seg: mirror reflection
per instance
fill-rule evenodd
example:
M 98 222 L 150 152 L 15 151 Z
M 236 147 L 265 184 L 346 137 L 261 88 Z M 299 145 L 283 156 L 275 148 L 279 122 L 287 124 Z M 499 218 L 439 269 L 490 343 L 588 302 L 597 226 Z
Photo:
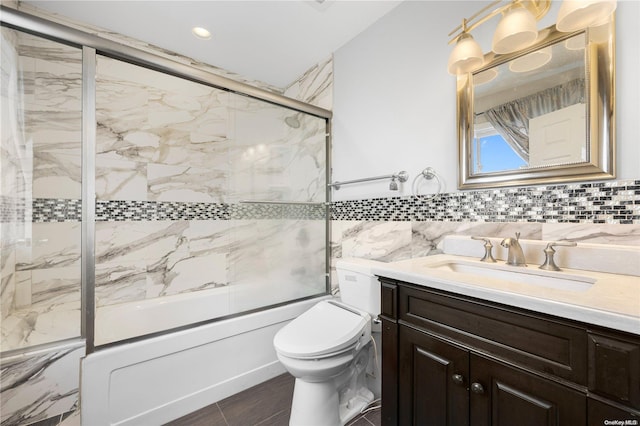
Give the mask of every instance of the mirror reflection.
M 608 23 L 571 33 L 561 33 L 552 26 L 540 31 L 536 44 L 522 51 L 501 55 L 490 52 L 484 56 L 485 64 L 479 71 L 457 76 L 457 115 L 459 151 L 458 188 L 464 189 L 556 183 L 615 178 L 615 23 L 612 18 Z
M 589 161 L 587 130 L 588 126 L 588 112 L 586 84 L 586 34 L 582 32 L 496 66 L 483 70 L 472 75 L 473 99 L 473 131 L 471 151 L 471 173 L 475 175 L 489 173 L 582 163 Z

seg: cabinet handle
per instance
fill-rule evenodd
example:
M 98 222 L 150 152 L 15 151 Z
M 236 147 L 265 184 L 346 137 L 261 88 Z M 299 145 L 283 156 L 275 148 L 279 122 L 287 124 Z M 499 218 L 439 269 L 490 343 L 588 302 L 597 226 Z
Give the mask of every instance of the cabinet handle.
M 463 384 L 464 382 L 464 378 L 462 375 L 458 374 L 453 374 L 452 377 L 453 382 L 456 384 Z
M 483 394 L 484 392 L 484 387 L 479 383 L 476 382 L 471 384 L 471 391 L 474 393 L 479 394 Z

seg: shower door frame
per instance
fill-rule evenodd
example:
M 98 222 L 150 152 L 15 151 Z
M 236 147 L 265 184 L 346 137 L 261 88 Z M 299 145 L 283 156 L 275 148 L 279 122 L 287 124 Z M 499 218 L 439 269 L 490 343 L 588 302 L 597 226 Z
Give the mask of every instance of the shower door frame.
M 98 54 L 222 90 L 256 99 L 324 119 L 326 124 L 325 143 L 326 166 L 325 173 L 325 294 L 331 293 L 330 271 L 331 251 L 330 247 L 331 225 L 331 191 L 329 186 L 331 165 L 331 125 L 332 111 L 219 75 L 142 50 L 115 42 L 90 33 L 4 6 L 0 6 L 0 25 L 47 39 L 76 47 L 82 49 L 82 212 L 81 283 L 81 339 L 85 339 L 86 355 L 95 351 L 95 221 L 96 186 L 95 181 L 96 127 L 96 58 Z M 59 341 L 41 346 L 59 345 Z M 302 300 L 318 296 L 309 296 L 296 300 Z M 216 321 L 222 318 L 214 318 L 209 321 Z M 267 306 L 262 309 L 268 309 L 274 306 Z M 31 350 L 33 346 L 23 349 Z

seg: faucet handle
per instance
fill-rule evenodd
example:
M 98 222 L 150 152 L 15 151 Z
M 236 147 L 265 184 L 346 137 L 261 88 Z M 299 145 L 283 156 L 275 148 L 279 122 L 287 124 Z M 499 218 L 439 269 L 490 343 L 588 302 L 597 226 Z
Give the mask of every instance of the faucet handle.
M 544 251 L 546 257 L 544 262 L 539 268 L 544 270 L 559 271 L 561 270 L 555 263 L 553 256 L 556 252 L 553 247 L 556 246 L 568 246 L 572 247 L 577 245 L 577 243 L 572 241 L 559 241 L 553 242 L 548 243 Z
M 493 246 L 489 238 L 473 236 L 471 236 L 471 239 L 476 240 L 480 240 L 485 242 L 484 246 L 485 248 L 485 254 L 480 260 L 484 262 L 488 262 L 495 263 L 496 261 L 492 254 L 492 248 Z

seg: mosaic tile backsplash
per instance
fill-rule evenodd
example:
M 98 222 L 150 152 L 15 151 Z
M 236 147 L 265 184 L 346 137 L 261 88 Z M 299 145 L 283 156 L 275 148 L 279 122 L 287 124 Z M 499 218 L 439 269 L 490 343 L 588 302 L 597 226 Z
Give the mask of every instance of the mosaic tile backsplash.
M 592 183 L 484 190 L 442 194 L 433 199 L 409 197 L 383 198 L 335 202 L 331 207 L 331 260 L 343 257 L 359 257 L 385 261 L 396 261 L 442 253 L 442 241 L 447 235 L 478 236 L 502 238 L 521 233 L 521 239 L 547 241 L 568 240 L 584 243 L 626 245 L 640 248 L 640 180 L 621 180 L 602 183 Z M 332 269 L 332 291 L 337 292 L 336 269 Z M 483 249 L 479 246 L 479 257 Z
M 541 187 L 530 187 L 473 191 L 442 194 L 432 199 L 416 197 L 400 197 L 335 202 L 332 206 L 332 220 L 416 221 L 458 221 L 567 223 L 626 224 L 640 224 L 640 180 L 629 180 L 600 183 L 587 183 Z

